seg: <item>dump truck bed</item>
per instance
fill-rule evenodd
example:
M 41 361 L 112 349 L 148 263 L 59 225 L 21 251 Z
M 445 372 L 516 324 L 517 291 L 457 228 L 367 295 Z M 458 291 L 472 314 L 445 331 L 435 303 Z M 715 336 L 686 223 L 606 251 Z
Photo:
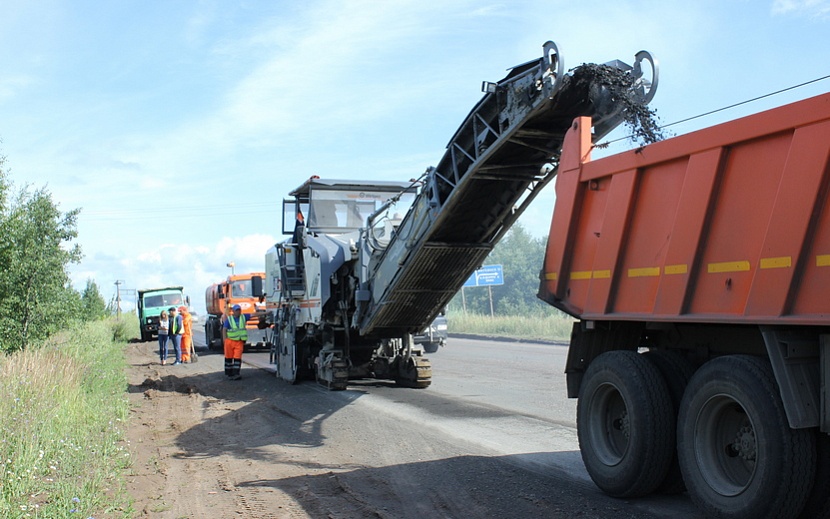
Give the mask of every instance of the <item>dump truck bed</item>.
M 577 118 L 566 136 L 556 184 L 556 201 L 538 297 L 574 316 L 589 320 L 628 320 L 830 325 L 830 204 L 826 203 L 830 176 L 830 94 L 826 94 L 591 162 L 590 118 Z

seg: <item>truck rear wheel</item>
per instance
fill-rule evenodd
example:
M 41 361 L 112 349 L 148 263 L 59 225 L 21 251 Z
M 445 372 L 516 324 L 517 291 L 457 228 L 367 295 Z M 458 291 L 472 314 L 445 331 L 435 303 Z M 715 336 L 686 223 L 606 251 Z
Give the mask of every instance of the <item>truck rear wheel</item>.
M 663 482 L 673 456 L 675 425 L 673 409 L 666 384 L 656 366 L 634 351 L 612 351 L 604 353 L 591 362 L 584 376 L 580 390 L 577 412 L 578 435 L 582 457 L 589 474 L 600 489 L 613 497 L 636 497 L 651 493 Z
M 204 328 L 205 343 L 208 351 L 212 351 L 212 328 L 211 324 L 210 317 L 208 317 L 205 323 Z
M 205 341 L 208 351 L 216 351 L 214 350 L 222 351 L 223 347 L 223 342 L 221 336 L 221 325 L 218 319 L 212 316 L 208 316 L 205 325 Z
M 710 516 L 731 518 L 790 518 L 798 516 L 810 491 L 815 470 L 815 436 L 813 431 L 790 429 L 771 366 L 765 359 L 746 355 L 730 355 L 712 360 L 703 365 L 692 378 L 684 396 L 678 418 L 678 451 L 680 464 L 686 485 L 694 502 Z
M 644 356 L 657 367 L 666 383 L 673 408 L 673 415 L 676 420 L 680 405 L 686 388 L 695 370 L 693 364 L 675 351 L 655 350 L 644 353 Z M 672 442 L 673 454 L 671 464 L 664 480 L 656 489 L 658 493 L 667 494 L 678 494 L 684 492 L 686 488 L 682 476 L 676 449 L 676 441 L 673 437 Z
M 422 345 L 424 352 L 431 354 L 435 353 L 439 350 L 440 344 L 441 343 L 435 342 L 427 342 Z
M 822 432 L 815 428 L 816 440 L 816 470 L 813 487 L 809 496 L 806 504 L 798 519 L 830 519 L 830 435 Z

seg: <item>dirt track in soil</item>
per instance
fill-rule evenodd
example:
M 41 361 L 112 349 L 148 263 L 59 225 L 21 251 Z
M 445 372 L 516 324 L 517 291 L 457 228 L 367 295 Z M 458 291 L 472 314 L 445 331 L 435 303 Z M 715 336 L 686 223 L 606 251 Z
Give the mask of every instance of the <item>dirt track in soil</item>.
M 160 366 L 152 343 L 134 343 L 127 346 L 129 396 L 132 406 L 127 435 L 134 463 L 127 483 L 138 516 L 164 519 L 239 518 L 414 519 L 423 517 L 516 519 L 530 517 L 595 518 L 658 517 L 636 506 L 604 496 L 597 490 L 556 471 L 526 470 L 525 455 L 503 455 L 472 442 L 449 437 L 426 424 L 387 411 L 392 403 L 413 397 L 410 390 L 373 382 L 370 389 L 358 384 L 343 392 L 329 392 L 312 383 L 291 386 L 276 379 L 272 373 L 243 365 L 243 380 L 231 382 L 224 377 L 222 354 L 200 355 L 198 363 Z M 466 415 L 470 410 L 434 392 L 416 393 L 449 417 Z M 382 410 L 369 404 L 381 397 L 388 398 Z
M 128 435 L 134 462 L 127 486 L 141 515 L 156 518 L 269 518 L 273 517 L 300 518 L 313 517 L 306 511 L 314 505 L 298 503 L 296 495 L 302 496 L 303 488 L 280 488 L 254 482 L 272 480 L 276 468 L 284 481 L 309 474 L 309 467 L 291 463 L 292 448 L 266 440 L 282 417 L 276 409 L 262 404 L 262 386 L 275 383 L 272 376 L 263 371 L 243 368 L 245 379 L 230 382 L 223 376 L 221 355 L 202 355 L 198 362 L 179 366 L 161 366 L 149 343 L 135 343 L 128 346 L 128 381 L 132 413 Z
M 410 480 L 410 465 L 385 458 L 389 448 L 379 447 L 373 437 L 391 436 L 395 454 L 408 453 L 413 457 L 421 456 L 428 445 L 399 446 L 397 438 L 407 433 L 379 420 L 342 410 L 344 392 L 336 396 L 313 385 L 291 386 L 275 379 L 273 373 L 243 365 L 241 381 L 228 381 L 223 374 L 223 357 L 219 354 L 200 355 L 198 363 L 161 366 L 151 343 L 132 343 L 127 348 L 129 396 L 132 407 L 127 436 L 133 458 L 132 474 L 128 477 L 128 488 L 139 516 L 163 519 L 239 518 L 252 519 L 274 518 L 381 519 L 434 516 L 465 517 L 476 503 L 450 495 L 438 513 L 433 502 L 418 498 L 430 489 Z M 445 489 L 452 493 L 452 485 L 444 483 Z M 324 433 L 323 428 L 328 426 L 335 431 Z M 374 462 L 382 466 L 375 473 Z

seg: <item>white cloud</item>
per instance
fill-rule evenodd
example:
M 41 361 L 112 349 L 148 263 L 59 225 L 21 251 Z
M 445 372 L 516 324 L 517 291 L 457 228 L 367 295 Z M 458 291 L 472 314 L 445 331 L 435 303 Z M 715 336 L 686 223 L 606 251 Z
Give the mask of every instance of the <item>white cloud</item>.
M 122 281 L 121 289 L 126 291 L 145 288 L 178 285 L 184 286 L 194 308 L 199 312 L 204 312 L 204 292 L 208 286 L 227 277 L 232 271 L 225 265 L 232 260 L 235 264 L 234 273 L 256 272 L 264 270 L 266 251 L 278 241 L 272 236 L 263 234 L 249 234 L 235 237 L 221 237 L 211 245 L 195 245 L 165 242 L 166 236 L 161 237 L 158 244 L 152 245 L 138 254 L 112 252 L 105 254 L 97 254 L 85 259 L 84 264 L 73 266 L 71 279 L 76 289 L 84 287 L 87 279 L 94 279 L 107 299 L 115 295 L 115 280 Z
M 8 101 L 14 98 L 19 91 L 32 85 L 35 81 L 33 77 L 28 75 L 18 75 L 8 77 L 0 78 L 0 103 Z
M 198 133 L 203 143 L 211 147 L 263 145 L 278 143 L 285 135 L 317 134 L 317 138 L 336 132 L 339 127 L 350 126 L 369 120 L 410 96 L 399 88 L 405 86 L 408 91 L 418 88 L 419 82 L 406 81 L 406 53 L 400 53 L 400 81 L 389 76 L 374 78 L 372 70 L 380 56 L 388 57 L 414 39 L 422 40 L 429 26 L 420 22 L 428 14 L 418 2 L 397 2 L 388 4 L 362 1 L 342 2 L 338 1 L 319 4 L 298 22 L 295 18 L 287 22 L 273 19 L 267 21 L 272 28 L 256 33 L 255 37 L 237 43 L 235 48 L 223 43 L 222 52 L 229 54 L 225 59 L 253 53 L 263 58 L 228 91 L 225 107 L 188 128 L 182 140 L 191 141 L 193 134 Z M 390 81 L 398 87 L 390 89 Z
M 235 237 L 226 237 L 221 239 L 214 249 L 217 258 L 226 258 L 223 264 L 233 260 L 239 268 L 252 269 L 254 265 L 258 265 L 257 270 L 262 270 L 264 265 L 264 259 L 265 251 L 276 243 L 276 239 L 270 235 L 258 234 Z
M 203 43 L 212 24 L 216 22 L 216 5 L 212 4 L 202 3 L 200 10 L 191 16 L 185 24 L 184 33 L 185 40 L 191 45 L 199 45 Z
M 824 18 L 830 15 L 830 0 L 774 0 L 772 6 L 771 11 L 773 15 L 799 15 L 814 18 Z

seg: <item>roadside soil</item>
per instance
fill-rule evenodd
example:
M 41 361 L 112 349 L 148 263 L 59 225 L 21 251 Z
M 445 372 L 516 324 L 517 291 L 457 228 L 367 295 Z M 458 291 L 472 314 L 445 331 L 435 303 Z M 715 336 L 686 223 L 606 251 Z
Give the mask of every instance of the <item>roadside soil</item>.
M 326 519 L 417 519 L 425 517 L 522 519 L 530 517 L 638 519 L 663 516 L 601 494 L 598 490 L 557 469 L 538 470 L 527 458 L 571 455 L 554 452 L 509 455 L 469 439 L 482 431 L 475 423 L 508 420 L 503 411 L 490 406 L 460 404 L 440 394 L 420 393 L 380 381 L 353 384 L 346 392 L 329 392 L 312 383 L 293 386 L 276 380 L 273 373 L 243 364 L 241 381 L 225 379 L 222 354 L 201 354 L 197 363 L 161 366 L 151 342 L 127 345 L 127 373 L 131 415 L 126 434 L 133 461 L 127 484 L 138 517 L 169 519 L 235 518 Z M 431 418 L 412 418 L 396 404 L 418 397 Z M 441 428 L 442 419 L 454 424 L 452 434 Z M 470 417 L 470 428 L 458 418 Z
M 169 518 L 298 518 L 312 517 L 307 511 L 309 505 L 298 504 L 297 495 L 302 496 L 302 488 L 279 488 L 250 482 L 273 478 L 276 460 L 292 458 L 291 448 L 261 437 L 273 434 L 273 423 L 279 423 L 281 417 L 277 409 L 257 404 L 255 414 L 244 410 L 262 398 L 262 386 L 274 383 L 273 376 L 261 370 L 243 368 L 243 381 L 229 381 L 224 378 L 221 354 L 201 355 L 198 362 L 178 366 L 160 365 L 151 343 L 132 343 L 127 347 L 129 395 L 132 409 L 127 436 L 134 462 L 127 486 L 140 516 L 164 519 Z M 290 479 L 310 474 L 309 467 L 286 463 L 279 466 L 280 478 Z M 256 445 L 257 455 L 250 455 L 248 445 Z

